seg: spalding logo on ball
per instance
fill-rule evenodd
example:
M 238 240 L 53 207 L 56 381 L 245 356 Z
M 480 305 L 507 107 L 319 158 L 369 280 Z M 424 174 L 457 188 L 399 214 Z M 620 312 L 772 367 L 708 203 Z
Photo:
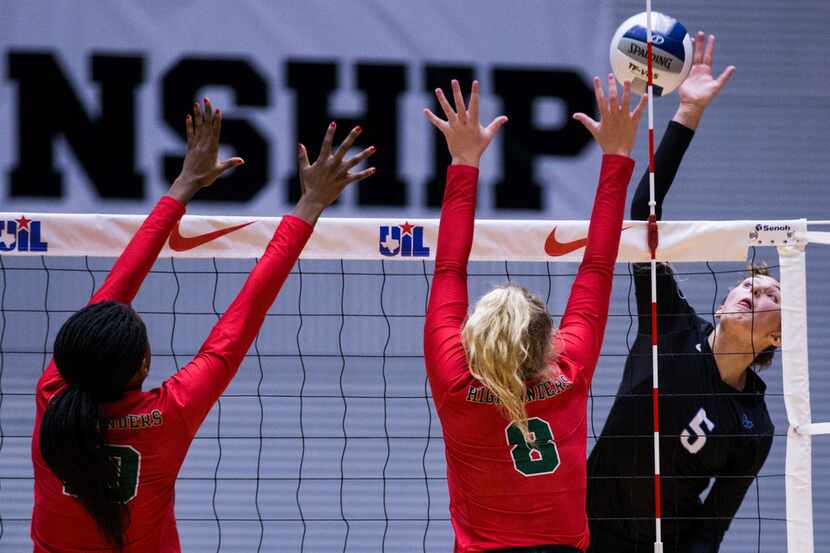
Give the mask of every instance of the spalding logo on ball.
M 685 27 L 675 19 L 658 12 L 652 12 L 652 76 L 654 96 L 663 96 L 675 90 L 686 78 L 692 65 L 692 42 Z M 643 12 L 626 20 L 616 31 L 610 45 L 610 62 L 616 78 L 622 82 L 631 80 L 632 90 L 640 94 L 645 94 L 648 76 L 647 59 L 647 13 Z

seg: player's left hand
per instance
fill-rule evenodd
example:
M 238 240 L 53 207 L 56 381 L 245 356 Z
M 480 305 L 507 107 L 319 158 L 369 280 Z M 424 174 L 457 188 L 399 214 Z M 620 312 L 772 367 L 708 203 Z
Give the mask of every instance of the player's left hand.
M 579 112 L 574 114 L 573 118 L 581 123 L 591 134 L 602 150 L 604 154 L 629 156 L 634 146 L 637 130 L 643 110 L 647 103 L 647 96 L 643 94 L 634 110 L 630 111 L 631 81 L 624 82 L 622 99 L 618 101 L 618 89 L 615 76 L 611 72 L 608 76 L 608 93 L 606 97 L 599 77 L 594 77 L 595 96 L 600 117 L 600 121 L 595 121 L 585 113 Z
M 360 181 L 375 174 L 376 168 L 370 167 L 361 171 L 352 171 L 352 169 L 375 153 L 376 149 L 373 145 L 366 148 L 353 157 L 346 159 L 345 157 L 363 130 L 360 126 L 354 127 L 344 141 L 333 151 L 333 143 L 336 127 L 333 121 L 326 131 L 318 158 L 311 164 L 304 144 L 298 144 L 299 177 L 302 199 L 317 204 L 323 209 L 332 204 L 349 184 Z
M 478 167 L 481 156 L 500 129 L 508 120 L 506 116 L 496 117 L 486 128 L 479 123 L 479 97 L 480 93 L 478 81 L 473 81 L 469 108 L 465 105 L 458 80 L 452 79 L 451 84 L 455 105 L 455 109 L 450 105 L 441 87 L 435 90 L 436 97 L 447 119 L 443 120 L 437 116 L 430 110 L 425 108 L 424 113 L 429 122 L 445 135 L 453 165 L 466 165 Z
M 375 146 L 370 146 L 351 158 L 345 158 L 346 154 L 354 145 L 362 130 L 359 126 L 354 128 L 343 142 L 333 151 L 333 143 L 336 125 L 333 121 L 327 129 L 318 157 L 314 162 L 310 163 L 305 145 L 298 144 L 299 177 L 301 189 L 301 197 L 294 210 L 294 215 L 304 220 L 313 226 L 325 208 L 332 204 L 349 184 L 360 181 L 375 174 L 376 168 L 370 167 L 361 171 L 352 171 L 353 168 L 373 155 L 376 150 Z
M 690 127 L 695 129 L 704 110 L 731 78 L 735 71 L 735 66 L 729 65 L 716 79 L 713 75 L 712 67 L 715 44 L 715 35 L 709 35 L 708 40 L 701 30 L 693 40 L 693 64 L 689 74 L 678 89 L 680 104 L 678 112 L 688 112 L 688 117 L 692 118 Z M 686 124 L 683 120 L 679 122 Z
M 219 109 L 214 110 L 208 98 L 204 98 L 204 110 L 198 102 L 193 105 L 193 114 L 186 117 L 187 150 L 181 172 L 171 188 L 170 195 L 186 204 L 197 191 L 212 184 L 217 178 L 230 169 L 243 164 L 244 160 L 239 157 L 233 157 L 220 161 L 218 157 L 219 140 L 221 128 L 222 115 Z

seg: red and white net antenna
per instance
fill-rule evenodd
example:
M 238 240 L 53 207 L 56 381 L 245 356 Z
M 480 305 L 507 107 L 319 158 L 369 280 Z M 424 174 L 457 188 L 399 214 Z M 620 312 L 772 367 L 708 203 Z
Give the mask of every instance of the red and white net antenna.
M 649 167 L 649 206 L 648 229 L 648 244 L 650 251 L 652 359 L 653 385 L 652 390 L 654 449 L 655 528 L 655 540 L 654 549 L 655 553 L 663 553 L 661 521 L 661 487 L 659 435 L 659 393 L 657 311 L 656 251 L 658 243 L 658 231 L 656 213 L 655 184 L 653 101 L 652 46 L 652 17 L 651 0 L 646 0 L 647 26 L 647 84 L 648 106 L 648 145 Z

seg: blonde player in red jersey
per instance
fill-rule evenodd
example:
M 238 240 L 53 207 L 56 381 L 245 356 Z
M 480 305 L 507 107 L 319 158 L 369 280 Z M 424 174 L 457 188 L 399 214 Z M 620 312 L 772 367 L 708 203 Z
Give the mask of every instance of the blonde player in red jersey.
M 32 443 L 34 471 L 34 503 L 31 532 L 35 552 L 122 551 L 132 553 L 180 552 L 174 509 L 174 484 L 196 431 L 234 375 L 261 326 L 266 313 L 311 234 L 318 217 L 349 183 L 369 177 L 375 168 L 353 173 L 349 170 L 374 152 L 373 146 L 348 160 L 343 158 L 361 131 L 356 127 L 338 149 L 332 152 L 335 123 L 328 128 L 318 159 L 310 165 L 303 145 L 298 146 L 302 195 L 292 215 L 286 215 L 238 295 L 214 327 L 195 357 L 158 388 L 144 392 L 141 387 L 150 367 L 150 348 L 144 323 L 129 305 L 192 197 L 228 169 L 243 162 L 240 158 L 217 161 L 221 116 L 205 98 L 205 110 L 196 104 L 193 116 L 187 116 L 187 150 L 182 173 L 142 224 L 87 307 L 72 315 L 61 327 L 54 344 L 54 357 L 36 386 L 36 418 Z
M 445 136 L 452 159 L 441 214 L 434 276 L 425 323 L 425 362 L 435 405 L 443 427 L 451 514 L 457 553 L 501 550 L 554 553 L 585 551 L 590 541 L 585 506 L 586 487 L 587 397 L 604 335 L 627 188 L 635 163 L 629 158 L 645 100 L 629 113 L 630 84 L 626 82 L 619 102 L 616 82 L 610 74 L 607 99 L 598 78 L 594 83 L 601 120 L 597 123 L 584 114 L 574 115 L 590 131 L 604 153 L 585 251 L 559 330 L 555 330 L 544 303 L 526 289 L 510 284 L 498 287 L 482 297 L 468 316 L 467 265 L 472 244 L 479 159 L 507 118 L 498 117 L 486 128 L 479 124 L 479 85 L 473 82 L 469 110 L 465 105 L 457 80 L 452 82 L 455 111 L 439 88 L 435 91 L 447 121 L 425 109 L 426 116 Z

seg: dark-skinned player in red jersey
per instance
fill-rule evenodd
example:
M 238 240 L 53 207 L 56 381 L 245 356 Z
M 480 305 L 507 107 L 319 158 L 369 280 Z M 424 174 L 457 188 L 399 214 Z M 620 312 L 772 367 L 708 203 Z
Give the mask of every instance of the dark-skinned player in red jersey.
M 481 298 L 468 316 L 467 266 L 473 238 L 479 159 L 506 118 L 498 117 L 486 128 L 479 124 L 479 85 L 474 82 L 468 110 L 457 81 L 452 81 L 455 111 L 440 89 L 435 91 L 447 121 L 426 110 L 427 118 L 444 134 L 452 158 L 442 207 L 434 275 L 425 322 L 425 362 L 434 402 L 443 428 L 452 524 L 455 531 L 455 552 L 506 551 L 565 553 L 584 551 L 589 545 L 588 521 L 585 513 L 587 428 L 586 415 L 588 393 L 602 343 L 608 312 L 613 274 L 619 243 L 626 192 L 635 163 L 629 158 L 645 101 L 629 112 L 630 86 L 627 82 L 620 102 L 615 80 L 610 74 L 607 99 L 598 78 L 594 83 L 601 120 L 597 123 L 584 114 L 574 115 L 592 134 L 604 153 L 585 251 L 559 330 L 555 330 L 544 303 L 526 289 L 513 285 L 499 286 Z
M 289 272 L 306 243 L 322 210 L 334 201 L 346 185 L 373 174 L 373 167 L 356 173 L 349 170 L 374 152 L 370 147 L 349 160 L 343 158 L 361 131 L 356 127 L 338 149 L 332 152 L 335 123 L 327 130 L 320 155 L 313 165 L 309 164 L 305 148 L 299 145 L 301 197 L 292 215 L 286 215 L 235 300 L 218 321 L 194 358 L 156 389 L 141 391 L 150 367 L 150 350 L 145 325 L 130 305 L 190 199 L 228 169 L 243 162 L 240 158 L 217 161 L 221 116 L 205 98 L 204 109 L 195 104 L 193 115 L 187 117 L 187 150 L 181 174 L 142 224 L 87 307 L 75 313 L 63 324 L 55 340 L 54 358 L 37 384 L 32 453 L 34 468 L 34 503 L 31 532 L 35 552 L 123 551 L 130 553 L 172 553 L 181 551 L 174 513 L 174 484 L 189 447 L 205 417 L 233 378 Z M 130 424 L 117 423 L 127 416 Z

